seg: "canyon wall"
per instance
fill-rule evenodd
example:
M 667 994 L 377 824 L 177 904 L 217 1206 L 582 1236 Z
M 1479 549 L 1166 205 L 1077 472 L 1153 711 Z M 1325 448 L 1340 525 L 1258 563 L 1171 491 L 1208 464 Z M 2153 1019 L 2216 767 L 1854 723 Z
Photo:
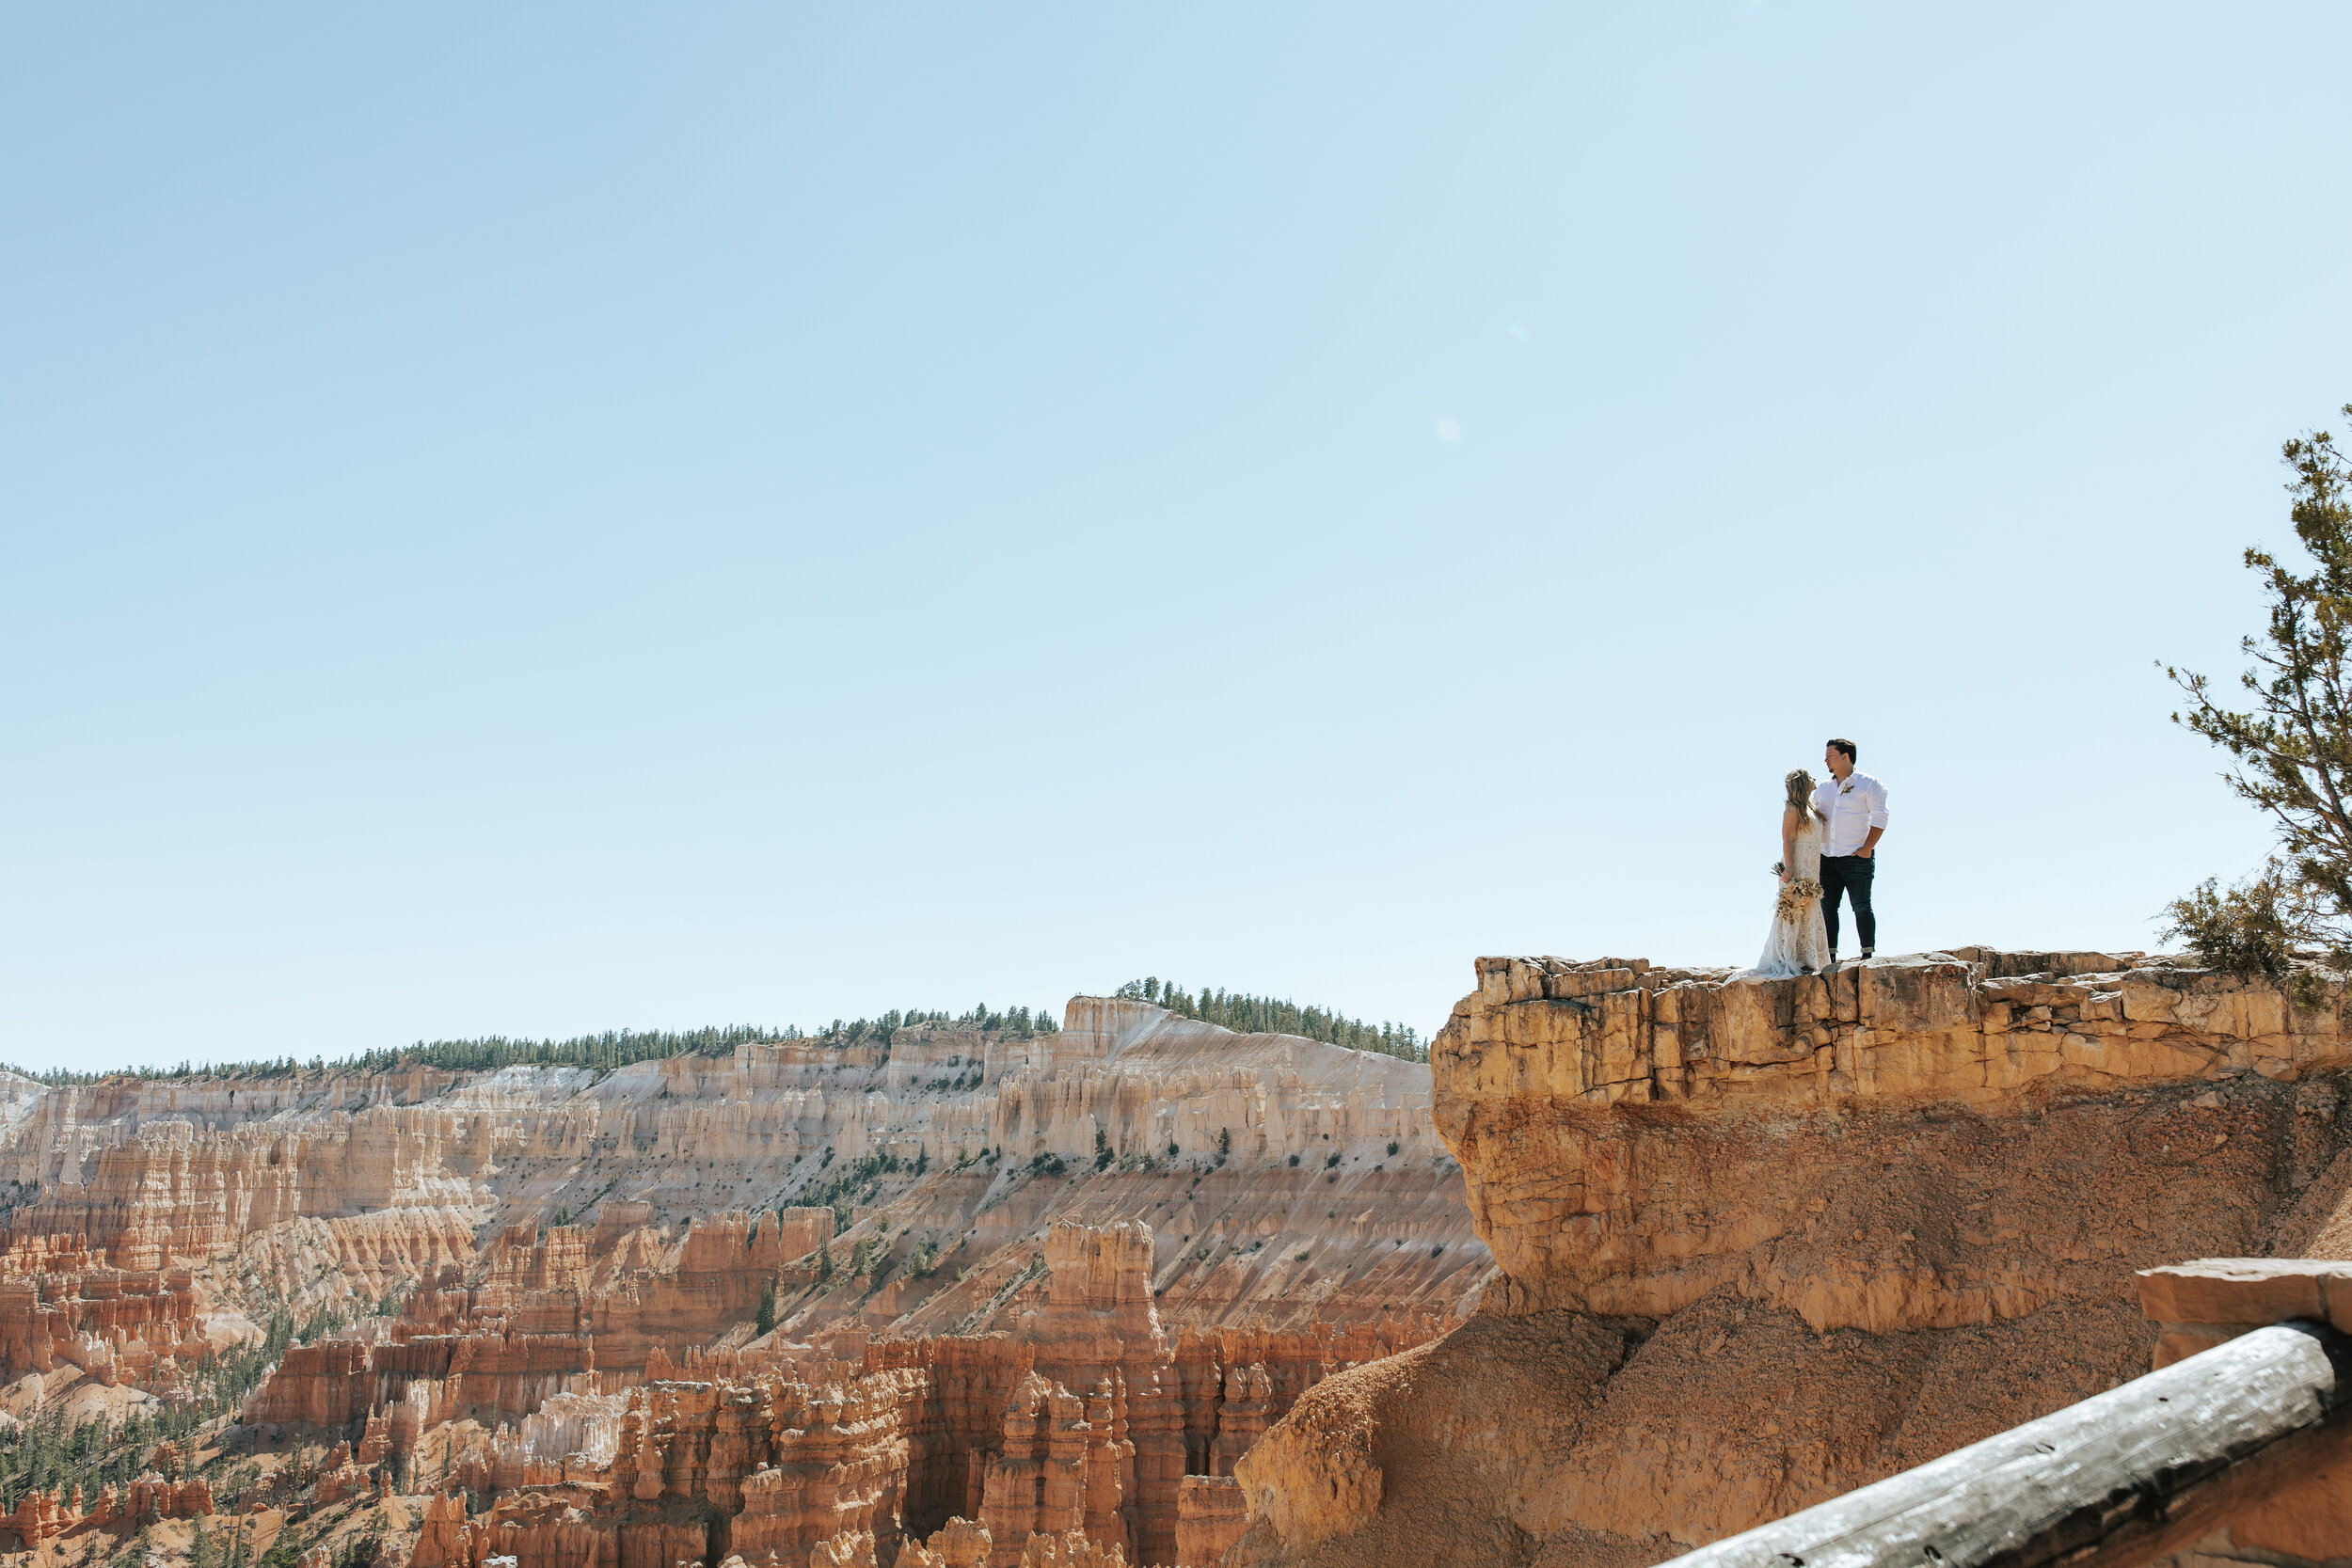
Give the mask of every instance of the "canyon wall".
M 1975 948 L 1857 963 L 1786 981 L 1612 959 L 1489 958 L 1433 1047 L 1436 1126 L 1464 1164 L 1471 1215 L 1499 1266 L 1476 1316 L 1443 1340 L 1323 1383 L 1236 1465 L 1250 1521 L 1234 1560 L 1247 1563 L 1629 1565 L 1657 1560 L 1907 1467 L 2136 1376 L 2148 1368 L 2153 1333 L 2136 1310 L 2132 1272 L 2187 1257 L 2327 1252 L 2352 1240 L 2343 1105 L 2352 1050 L 2340 990 L 2305 1006 L 2287 990 L 2125 954 L 2006 954 Z
M 1435 1135 L 1428 1067 L 1291 1037 L 1236 1035 L 1138 1002 L 1075 998 L 1059 1032 L 1022 1035 L 926 1025 L 851 1044 L 796 1039 L 621 1067 L 104 1081 L 50 1088 L 0 1081 L 0 1358 L 10 1410 L 24 1413 L 119 1386 L 137 1410 L 181 1398 L 204 1357 L 290 1322 L 305 1326 L 244 1401 L 237 1428 L 192 1445 L 207 1465 L 249 1455 L 238 1512 L 350 1511 L 413 1490 L 390 1550 L 429 1565 L 514 1555 L 525 1562 L 846 1561 L 907 1549 L 1002 1564 L 1119 1555 L 1133 1564 L 1210 1561 L 1242 1528 L 1235 1464 L 1303 1394 L 1331 1374 L 1436 1338 L 1469 1307 L 1493 1264 L 1471 1227 L 1460 1167 Z M 88 1517 L 56 1498 L 50 1527 L 81 1528 Z
M 1235 1035 L 1137 1003 L 1077 998 L 1062 1032 L 1019 1040 L 935 1027 L 900 1030 L 889 1046 L 741 1045 L 726 1064 L 698 1057 L 643 1063 L 600 1077 L 575 1069 L 514 1069 L 450 1083 L 406 1074 L 362 1097 L 330 1085 L 245 1097 L 269 1119 L 227 1127 L 223 1096 L 83 1089 L 119 1118 L 66 1117 L 88 1149 L 17 1214 L 21 1227 L 91 1238 L 117 1259 L 211 1257 L 222 1298 L 257 1315 L 270 1300 L 382 1296 L 415 1283 L 448 1298 L 439 1330 L 515 1288 L 468 1270 L 517 1266 L 511 1227 L 576 1218 L 541 1294 L 544 1315 L 501 1313 L 508 1331 L 596 1333 L 611 1365 L 641 1365 L 657 1342 L 674 1355 L 751 1315 L 772 1280 L 788 1332 L 970 1333 L 1034 1305 L 1043 1284 L 1041 1243 L 1056 1218 L 1152 1227 L 1154 1296 L 1172 1325 L 1293 1328 L 1458 1307 L 1489 1266 L 1463 1206 L 1460 1173 L 1429 1125 L 1426 1067 L 1288 1037 Z M 772 1217 L 820 1193 L 847 1222 L 838 1232 L 779 1238 Z M 818 1289 L 817 1245 L 872 1254 L 866 1271 Z
M 118 1270 L 92 1257 L 80 1238 L 0 1232 L 0 1379 L 12 1381 L 27 1372 L 48 1373 L 69 1365 L 105 1387 L 124 1384 L 161 1391 L 182 1387 L 183 1371 L 218 1348 L 199 1309 L 193 1272 L 184 1266 L 163 1270 Z
M 603 1072 L 567 1068 L 346 1075 L 310 1070 L 270 1081 L 110 1079 L 41 1091 L 16 1083 L 0 1107 L 0 1167 L 32 1195 L 8 1216 L 17 1236 L 68 1238 L 117 1271 L 194 1263 L 222 1304 L 248 1312 L 369 1300 L 472 1263 L 482 1243 L 517 1223 L 594 1222 L 610 1207 L 663 1249 L 724 1212 L 787 1209 L 819 1187 L 855 1213 L 840 1243 L 887 1244 L 882 1289 L 810 1304 L 821 1321 L 844 1308 L 865 1327 L 968 1328 L 1005 1307 L 995 1295 L 1025 1268 L 1054 1217 L 1148 1221 L 1161 1240 L 1154 1285 L 1177 1323 L 1313 1322 L 1454 1305 L 1474 1288 L 1487 1262 L 1461 1209 L 1460 1173 L 1434 1135 L 1427 1067 L 1292 1037 L 1235 1035 L 1139 1002 L 1074 998 L 1062 1031 L 1026 1037 L 934 1025 L 899 1029 L 890 1042 L 740 1044 L 728 1058 L 679 1056 Z M 682 1338 L 740 1303 L 686 1299 L 709 1286 L 670 1283 L 671 1300 L 628 1307 L 655 1338 L 668 1310 Z M 900 1264 L 923 1247 L 948 1276 L 919 1290 Z
M 1328 1376 L 1438 1337 L 1445 1324 L 1430 1316 L 1304 1333 L 1214 1329 L 1167 1337 L 1151 1294 L 1152 1233 L 1140 1224 L 1096 1228 L 1061 1221 L 1048 1235 L 1045 1298 L 1004 1333 L 868 1339 L 854 1361 L 791 1342 L 696 1354 L 680 1369 L 659 1352 L 641 1378 L 603 1382 L 604 1393 L 540 1390 L 517 1438 L 468 1427 L 444 1479 L 463 1489 L 434 1505 L 440 1528 L 419 1538 L 416 1568 L 478 1567 L 489 1558 L 616 1564 L 729 1556 L 801 1563 L 845 1536 L 862 1539 L 882 1556 L 962 1523 L 983 1532 L 990 1568 L 1020 1564 L 1034 1537 L 1077 1538 L 1135 1563 L 1209 1563 L 1239 1531 L 1239 1505 L 1183 1507 L 1195 1466 L 1230 1465 L 1306 1391 Z M 358 1456 L 381 1429 L 387 1450 L 431 1469 L 435 1442 L 485 1413 L 446 1357 L 453 1338 L 394 1326 L 296 1350 L 247 1408 L 247 1422 L 366 1423 Z M 464 1515 L 458 1498 L 497 1491 L 485 1515 Z M 381 1414 L 405 1402 L 424 1407 L 417 1421 Z M 438 1358 L 421 1368 L 411 1358 L 423 1346 Z

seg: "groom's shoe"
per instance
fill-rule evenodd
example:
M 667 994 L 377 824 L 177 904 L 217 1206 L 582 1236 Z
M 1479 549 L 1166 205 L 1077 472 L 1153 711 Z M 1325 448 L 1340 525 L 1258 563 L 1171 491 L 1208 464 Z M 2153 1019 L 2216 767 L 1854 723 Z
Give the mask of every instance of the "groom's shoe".
M 1867 960 L 1873 957 L 1873 953 L 1871 949 L 1866 948 L 1862 950 L 1860 957 L 1862 959 Z

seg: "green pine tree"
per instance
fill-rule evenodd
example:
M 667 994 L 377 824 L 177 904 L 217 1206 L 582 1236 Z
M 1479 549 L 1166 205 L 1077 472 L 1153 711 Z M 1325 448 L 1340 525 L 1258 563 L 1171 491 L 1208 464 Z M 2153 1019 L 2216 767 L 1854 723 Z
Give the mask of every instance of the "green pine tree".
M 776 1296 L 775 1280 L 771 1277 L 766 1281 L 755 1317 L 755 1328 L 757 1335 L 764 1337 L 773 1331 L 776 1320 Z

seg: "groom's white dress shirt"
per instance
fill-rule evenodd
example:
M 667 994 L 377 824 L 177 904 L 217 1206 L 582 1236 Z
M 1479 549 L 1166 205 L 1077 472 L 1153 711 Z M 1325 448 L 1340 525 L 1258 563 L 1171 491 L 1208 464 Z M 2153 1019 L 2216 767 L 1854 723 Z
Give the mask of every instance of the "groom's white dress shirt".
M 1888 824 L 1885 786 L 1876 778 L 1855 770 L 1841 784 L 1832 776 L 1817 786 L 1812 801 L 1825 820 L 1823 856 L 1851 856 L 1861 847 L 1870 828 L 1884 829 Z

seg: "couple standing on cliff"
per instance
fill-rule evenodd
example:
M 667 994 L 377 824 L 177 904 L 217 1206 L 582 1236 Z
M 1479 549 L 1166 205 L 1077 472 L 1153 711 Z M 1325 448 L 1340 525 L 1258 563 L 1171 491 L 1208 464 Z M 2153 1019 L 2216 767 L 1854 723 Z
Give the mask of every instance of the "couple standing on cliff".
M 1871 900 L 1875 849 L 1888 823 L 1885 786 L 1878 779 L 1855 770 L 1856 746 L 1847 738 L 1828 740 L 1823 760 L 1830 776 L 1817 786 L 1811 774 L 1801 768 L 1785 776 L 1786 799 L 1782 818 L 1782 860 L 1772 867 L 1782 883 L 1771 934 L 1755 974 L 1770 978 L 1819 972 L 1837 961 L 1840 897 L 1851 897 L 1862 958 L 1873 956 L 1876 922 Z

